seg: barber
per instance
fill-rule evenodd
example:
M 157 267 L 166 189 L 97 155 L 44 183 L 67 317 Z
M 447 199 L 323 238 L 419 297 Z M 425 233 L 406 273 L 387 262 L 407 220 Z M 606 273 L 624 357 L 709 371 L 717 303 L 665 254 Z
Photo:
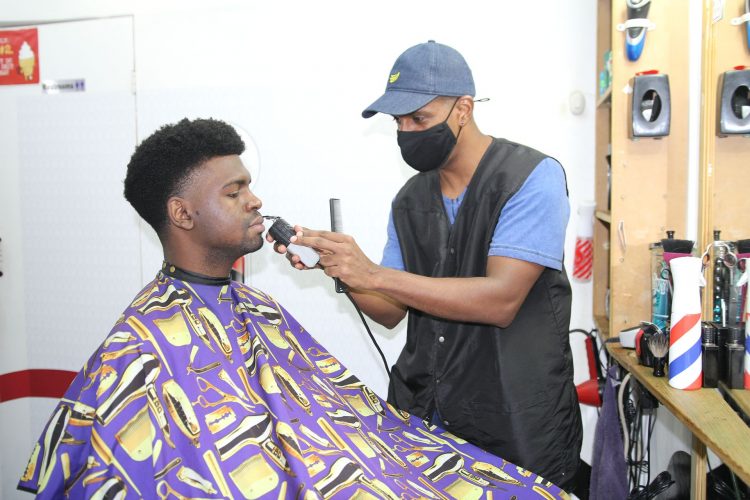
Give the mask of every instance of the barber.
M 380 113 L 394 116 L 403 160 L 419 172 L 407 181 L 392 202 L 386 246 L 380 266 L 369 260 L 350 235 L 300 228 L 295 243 L 318 249 L 324 273 L 346 282 L 359 306 L 370 318 L 391 329 L 408 314 L 407 342 L 393 368 L 388 393 L 389 402 L 413 414 L 432 420 L 460 437 L 569 489 L 578 468 L 582 436 L 580 413 L 573 380 L 573 364 L 568 338 L 572 292 L 562 263 L 565 232 L 570 213 L 564 169 L 557 161 L 532 148 L 482 133 L 474 120 L 475 88 L 471 71 L 461 54 L 451 47 L 431 41 L 411 47 L 398 57 L 389 75 L 385 93 L 361 113 L 365 119 Z M 297 256 L 289 256 L 295 268 L 304 269 Z M 277 252 L 286 252 L 286 247 L 276 244 Z

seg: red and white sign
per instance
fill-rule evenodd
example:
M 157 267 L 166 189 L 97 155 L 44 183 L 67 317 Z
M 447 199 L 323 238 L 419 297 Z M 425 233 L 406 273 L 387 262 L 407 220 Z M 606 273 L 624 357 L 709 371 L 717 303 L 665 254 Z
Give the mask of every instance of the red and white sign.
M 593 269 L 593 240 L 590 238 L 577 237 L 576 241 L 574 263 L 573 277 L 577 280 L 583 282 L 591 281 Z
M 40 80 L 39 63 L 38 32 L 36 28 L 31 29 L 9 30 L 0 30 L 0 85 L 35 84 Z

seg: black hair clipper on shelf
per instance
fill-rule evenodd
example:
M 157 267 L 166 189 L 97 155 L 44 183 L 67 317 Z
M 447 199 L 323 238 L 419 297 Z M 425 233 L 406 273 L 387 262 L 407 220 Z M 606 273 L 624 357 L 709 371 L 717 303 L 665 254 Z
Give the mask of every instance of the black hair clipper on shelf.
M 304 246 L 291 243 L 291 237 L 296 235 L 292 226 L 282 218 L 277 216 L 264 216 L 265 219 L 274 220 L 268 232 L 275 241 L 287 247 L 288 252 L 298 256 L 300 260 L 306 267 L 311 268 L 315 266 L 319 261 L 319 256 L 317 252 L 311 248 Z
M 340 200 L 335 198 L 329 198 L 329 205 L 330 209 L 331 231 L 334 232 L 343 232 L 343 226 L 341 213 Z M 335 291 L 338 293 L 346 293 L 348 290 L 345 284 L 338 278 L 334 278 L 335 284 Z

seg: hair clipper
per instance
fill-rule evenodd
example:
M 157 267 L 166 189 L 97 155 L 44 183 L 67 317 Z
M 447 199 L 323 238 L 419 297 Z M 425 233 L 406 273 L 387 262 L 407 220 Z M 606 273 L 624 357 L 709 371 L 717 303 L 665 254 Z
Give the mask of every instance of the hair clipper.
M 275 220 L 268 230 L 273 239 L 286 247 L 288 252 L 298 256 L 300 260 L 306 267 L 311 268 L 315 266 L 319 261 L 319 255 L 316 251 L 309 247 L 295 244 L 291 242 L 291 237 L 295 236 L 296 234 L 292 226 L 282 218 L 277 216 L 264 216 L 265 219 Z

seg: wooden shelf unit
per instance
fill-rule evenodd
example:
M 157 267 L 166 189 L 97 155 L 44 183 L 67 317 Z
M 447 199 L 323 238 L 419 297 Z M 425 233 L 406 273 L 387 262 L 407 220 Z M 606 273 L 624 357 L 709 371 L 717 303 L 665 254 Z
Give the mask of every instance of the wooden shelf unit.
M 730 389 L 723 382 L 719 382 L 720 386 L 722 390 L 732 401 L 740 411 L 744 414 L 746 418 L 750 418 L 750 390 L 738 389 Z
M 668 377 L 654 377 L 651 368 L 639 364 L 634 350 L 624 348 L 618 343 L 607 344 L 607 349 L 614 359 L 634 377 L 693 433 L 693 472 L 691 498 L 705 498 L 706 445 L 747 484 L 750 484 L 750 428 L 724 400 L 718 389 L 701 389 L 694 391 L 688 391 L 675 389 L 668 385 Z
M 714 13 L 710 2 L 705 3 L 703 15 L 702 76 L 703 103 L 701 116 L 700 173 L 700 194 L 699 249 L 702 253 L 713 240 L 713 230 L 721 230 L 721 240 L 730 241 L 750 238 L 750 227 L 747 216 L 750 212 L 750 198 L 747 194 L 748 186 L 746 181 L 750 164 L 750 138 L 741 136 L 718 137 L 717 126 L 719 103 L 719 82 L 721 74 L 738 66 L 750 67 L 750 49 L 747 42 L 746 25 L 734 25 L 730 22 L 744 13 L 744 0 L 725 0 L 724 9 L 719 18 L 713 17 Z M 711 318 L 712 295 L 704 292 L 704 317 Z M 708 283 L 712 282 L 712 266 L 708 266 L 706 279 Z
M 595 156 L 594 160 L 595 176 L 595 188 L 596 214 L 603 213 L 609 214 L 609 203 L 608 199 L 609 185 L 607 156 L 609 152 L 611 122 L 611 106 L 600 105 L 598 101 L 595 113 Z M 605 222 L 597 215 L 594 225 L 593 290 L 593 313 L 595 317 L 603 318 L 608 317 L 609 261 L 609 222 Z M 604 67 L 604 54 L 611 49 L 611 0 L 598 0 L 597 9 L 597 80 Z M 611 104 L 611 84 L 605 101 Z
M 674 230 L 677 238 L 686 239 L 688 162 L 688 90 L 699 83 L 688 81 L 689 32 L 689 3 L 682 0 L 652 1 L 648 17 L 657 27 L 647 33 L 644 51 L 638 61 L 629 61 L 625 53 L 624 36 L 617 28 L 627 17 L 625 0 L 597 0 L 597 77 L 603 66 L 603 54 L 612 50 L 612 73 L 610 91 L 598 98 L 595 113 L 595 200 L 593 303 L 594 319 L 602 341 L 618 335 L 619 331 L 650 319 L 651 302 L 649 244 L 664 239 L 666 230 Z M 746 222 L 750 207 L 750 196 L 745 195 L 750 161 L 750 137 L 717 137 L 717 104 L 719 75 L 740 64 L 750 68 L 750 51 L 747 47 L 745 25 L 732 25 L 731 20 L 744 14 L 744 0 L 724 0 L 724 2 L 703 2 L 702 50 L 699 230 L 697 248 L 701 253 L 712 240 L 714 228 L 720 230 L 722 240 L 750 239 L 750 226 Z M 706 445 L 746 483 L 750 485 L 750 429 L 716 390 L 682 391 L 669 387 L 667 378 L 653 377 L 650 368 L 639 366 L 634 353 L 616 344 L 607 344 L 608 352 L 670 410 L 693 434 L 691 498 L 706 498 Z M 629 136 L 632 81 L 637 72 L 656 70 L 669 76 L 672 106 L 670 135 L 661 139 L 633 139 Z M 750 407 L 750 391 L 732 390 L 727 395 L 746 413 Z M 716 5 L 723 5 L 722 15 L 714 17 Z
M 611 98 L 612 88 L 610 85 L 603 94 L 601 94 L 597 100 L 596 104 L 597 108 L 610 105 Z
M 648 17 L 657 27 L 646 34 L 645 49 L 637 61 L 628 61 L 625 46 L 625 33 L 617 30 L 617 25 L 627 21 L 626 0 L 599 0 L 597 38 L 598 71 L 602 70 L 604 52 L 612 50 L 612 71 L 610 92 L 596 108 L 595 179 L 596 219 L 594 233 L 594 271 L 593 310 L 595 316 L 608 317 L 609 330 L 615 332 L 651 319 L 650 244 L 666 237 L 666 230 L 674 230 L 677 238 L 685 238 L 687 200 L 688 112 L 688 77 L 689 3 L 682 0 L 663 0 L 652 2 Z M 662 138 L 631 138 L 631 109 L 633 77 L 638 73 L 654 69 L 669 76 L 671 103 L 670 135 Z
M 611 215 L 609 211 L 600 210 L 596 210 L 595 213 L 595 218 L 604 223 L 609 224 L 611 223 Z

